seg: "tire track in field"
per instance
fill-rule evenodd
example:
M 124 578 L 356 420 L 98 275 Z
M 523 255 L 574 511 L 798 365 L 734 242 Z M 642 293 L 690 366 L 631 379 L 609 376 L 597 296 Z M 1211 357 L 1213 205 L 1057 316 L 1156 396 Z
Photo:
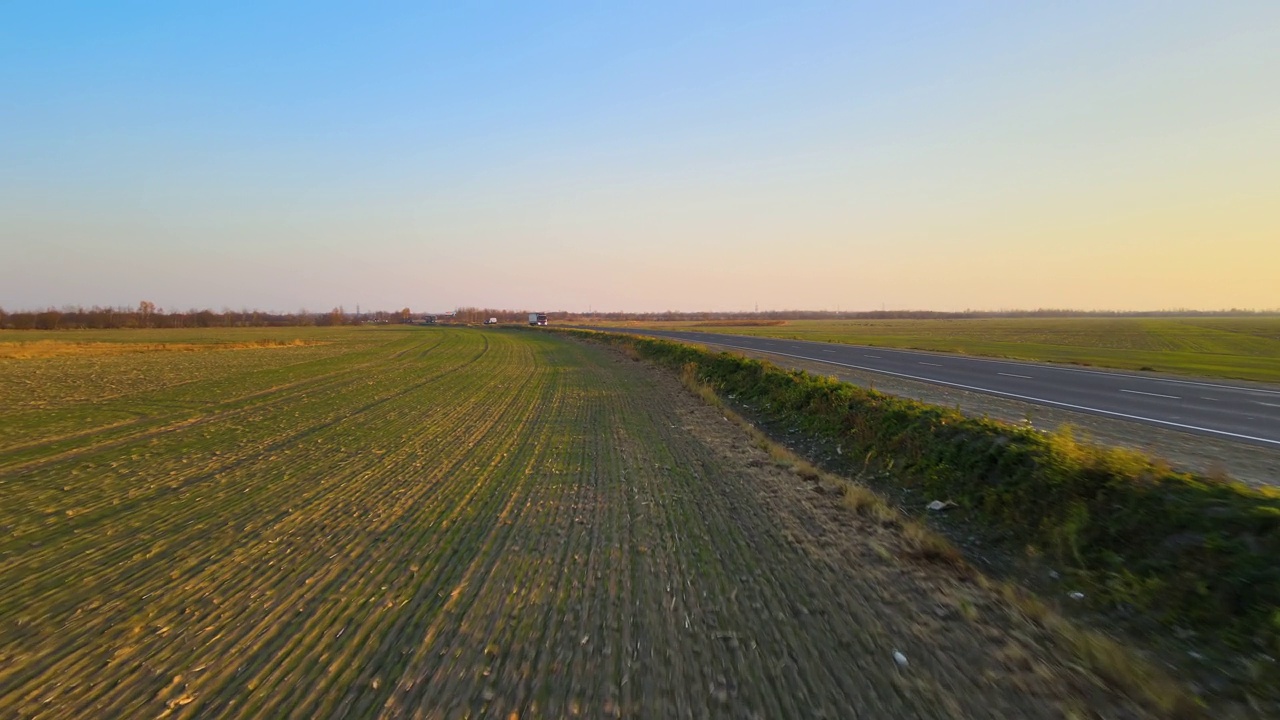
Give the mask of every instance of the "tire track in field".
M 581 458 L 573 458 L 564 433 L 581 432 L 576 428 L 588 408 L 580 392 L 558 397 L 560 408 L 551 416 L 574 417 L 568 422 L 542 423 L 536 442 L 539 450 L 518 493 L 512 494 L 485 541 L 468 566 L 468 571 L 451 596 L 451 601 L 424 636 L 419 655 L 406 671 L 385 710 L 388 716 L 419 715 L 424 704 L 443 714 L 463 713 L 476 689 L 469 686 L 476 667 L 497 665 L 502 657 L 514 657 L 518 652 L 522 633 L 537 632 L 528 622 L 505 622 L 519 617 L 525 599 L 512 593 L 494 594 L 491 589 L 532 582 L 532 574 L 539 565 L 553 577 L 565 577 L 558 570 L 565 566 L 546 562 L 558 557 L 563 561 L 576 549 L 573 542 L 545 521 L 549 518 L 561 519 L 578 508 L 574 494 L 582 487 L 574 480 L 581 467 Z M 535 617 L 539 625 L 555 625 L 562 617 Z M 499 678 L 493 676 L 493 682 L 478 691 L 480 696 L 494 692 Z M 529 537 L 529 526 L 542 528 L 545 532 Z M 480 674 L 492 677 L 491 666 Z M 509 672 L 507 680 L 518 682 Z
M 530 422 L 530 403 L 521 395 L 517 395 L 503 412 L 492 416 L 482 435 L 476 439 L 474 446 L 482 449 L 468 455 L 469 460 L 487 463 L 481 474 L 495 476 L 510 475 L 513 482 L 524 474 L 511 470 L 523 462 L 525 453 L 519 446 L 524 424 Z M 447 500 L 448 515 L 441 520 L 429 520 L 429 524 L 451 525 L 457 529 L 452 543 L 437 539 L 430 541 L 450 546 L 455 543 L 467 548 L 475 542 L 475 534 L 484 524 L 468 524 L 460 521 L 463 515 L 486 515 L 510 488 L 495 482 L 458 487 L 465 495 Z M 459 563 L 443 561 L 436 564 L 439 574 L 424 573 L 418 588 L 439 591 L 458 581 L 455 575 L 463 569 Z M 285 703 L 295 717 L 311 717 L 317 714 L 303 698 L 294 703 Z M 382 649 L 405 642 L 403 627 L 382 641 Z M 420 602 L 412 602 L 416 607 L 434 610 L 436 603 L 425 596 Z M 547 398 L 527 398 L 533 401 L 532 407 L 540 413 Z M 346 664 L 350 671 L 357 669 L 367 661 L 357 661 Z M 387 669 L 387 663 L 374 663 L 381 669 Z M 489 457 L 490 452 L 497 453 L 498 458 Z

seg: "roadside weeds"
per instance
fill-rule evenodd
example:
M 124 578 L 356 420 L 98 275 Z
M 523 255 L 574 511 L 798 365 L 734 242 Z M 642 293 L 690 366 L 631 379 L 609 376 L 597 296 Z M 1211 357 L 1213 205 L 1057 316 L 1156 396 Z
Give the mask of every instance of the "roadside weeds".
M 1011 582 L 991 579 L 976 570 L 953 544 L 918 520 L 907 518 L 884 497 L 862 483 L 824 471 L 773 439 L 728 406 L 712 387 L 699 379 L 696 365 L 689 363 L 681 367 L 680 380 L 689 391 L 744 431 L 756 447 L 768 453 L 773 462 L 826 492 L 838 493 L 843 507 L 884 527 L 897 531 L 908 549 L 905 558 L 949 568 L 961 577 L 1002 598 L 1010 608 L 1049 632 L 1062 649 L 1071 655 L 1077 667 L 1164 717 L 1179 720 L 1207 717 L 1204 704 L 1165 672 L 1134 651 L 1100 632 L 1078 627 L 1037 597 Z M 959 613 L 967 619 L 974 618 L 972 606 L 962 600 Z M 892 552 L 877 543 L 874 550 L 884 559 L 892 558 Z M 640 359 L 633 349 L 626 355 L 636 360 Z

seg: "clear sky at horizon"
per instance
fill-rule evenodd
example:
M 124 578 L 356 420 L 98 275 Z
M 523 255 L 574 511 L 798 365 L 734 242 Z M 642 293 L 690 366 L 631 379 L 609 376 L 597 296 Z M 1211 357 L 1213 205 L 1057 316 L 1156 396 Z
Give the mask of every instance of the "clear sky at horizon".
M 133 305 L 145 298 L 164 308 L 355 309 L 502 307 L 556 310 L 937 309 L 1077 308 L 1081 309 L 1280 308 L 1280 2 L 798 3 L 0 3 L 0 307 L 13 310 L 68 305 Z

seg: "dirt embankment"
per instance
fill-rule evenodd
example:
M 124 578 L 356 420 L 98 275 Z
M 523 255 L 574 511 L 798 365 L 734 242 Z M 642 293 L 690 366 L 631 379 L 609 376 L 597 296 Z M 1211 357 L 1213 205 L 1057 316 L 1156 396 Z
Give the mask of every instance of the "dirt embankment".
M 880 374 L 734 348 L 731 352 L 768 361 L 780 366 L 802 370 L 818 375 L 832 376 L 859 386 L 936 405 L 955 408 L 973 417 L 986 417 L 1021 424 L 1029 423 L 1040 430 L 1054 431 L 1065 425 L 1075 428 L 1081 440 L 1107 445 L 1131 448 L 1168 461 L 1173 467 L 1219 477 L 1225 475 L 1252 485 L 1280 485 L 1280 452 L 1252 445 L 1024 402 Z M 715 350 L 715 344 L 703 343 Z

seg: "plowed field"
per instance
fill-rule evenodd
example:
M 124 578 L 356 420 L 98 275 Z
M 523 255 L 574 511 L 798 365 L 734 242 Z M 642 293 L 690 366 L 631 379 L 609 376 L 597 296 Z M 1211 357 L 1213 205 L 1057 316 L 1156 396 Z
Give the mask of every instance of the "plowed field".
M 544 333 L 416 328 L 335 332 L 326 344 L 182 353 L 0 359 L 0 670 L 0 717 L 734 717 L 1124 717 L 1142 714 L 1052 649 L 1043 632 L 972 583 L 903 556 L 895 531 L 856 517 L 828 493 L 773 463 L 738 428 L 652 367 Z

